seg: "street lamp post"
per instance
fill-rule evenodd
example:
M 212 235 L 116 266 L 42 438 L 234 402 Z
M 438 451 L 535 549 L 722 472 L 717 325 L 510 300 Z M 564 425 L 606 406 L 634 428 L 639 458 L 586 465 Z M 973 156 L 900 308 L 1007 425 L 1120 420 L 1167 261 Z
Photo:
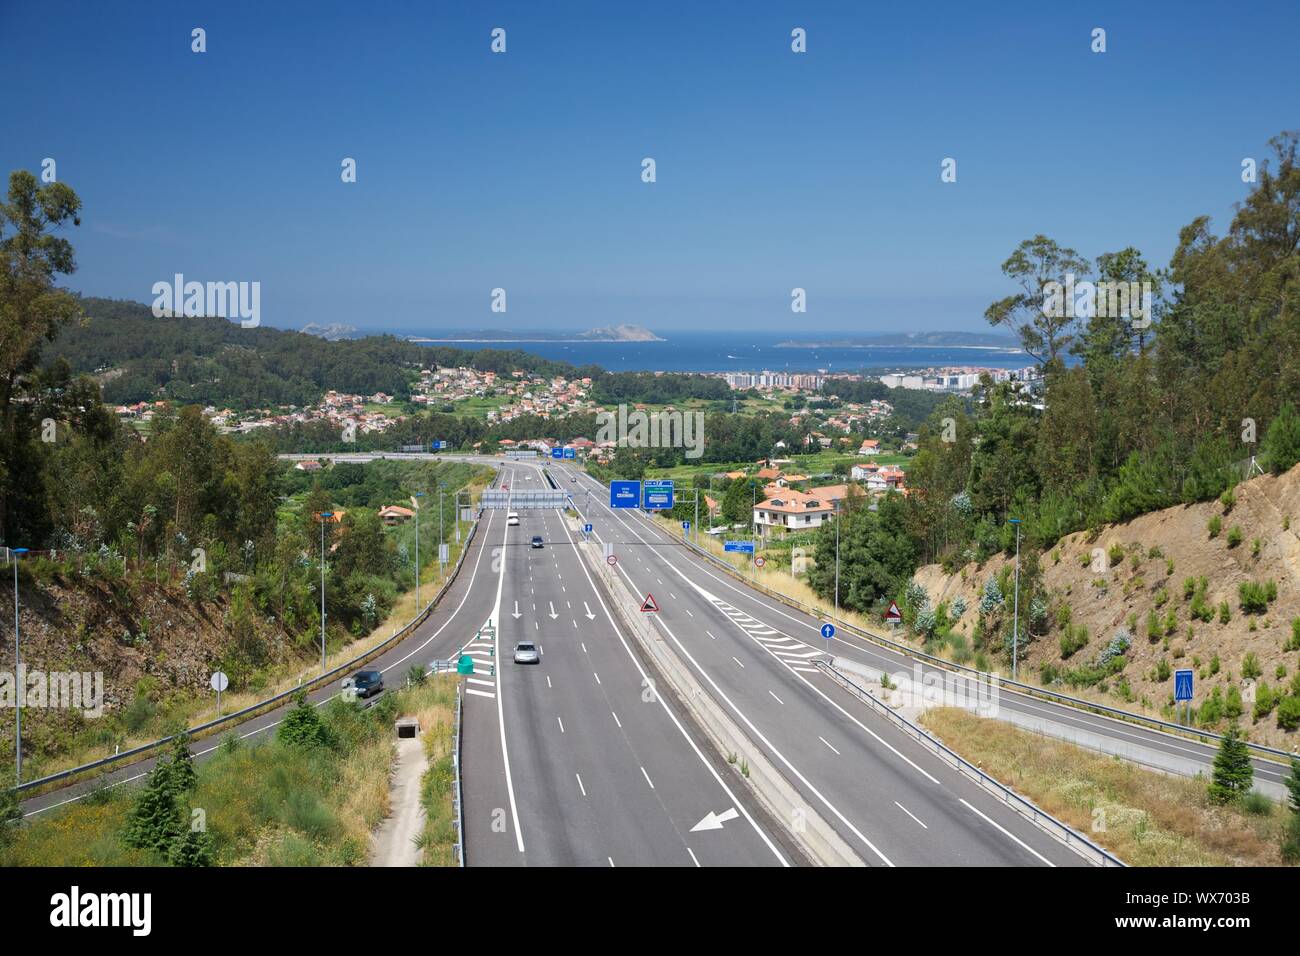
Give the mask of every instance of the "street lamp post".
M 1009 520 L 1016 528 L 1015 578 L 1013 612 L 1012 681 L 1017 679 L 1018 645 L 1018 601 L 1020 564 L 1019 560 L 1021 519 L 1013 518 Z
M 444 529 L 444 504 L 443 497 L 446 486 L 446 482 L 439 482 L 439 518 L 440 536 L 439 541 L 440 545 L 439 550 L 439 559 L 440 565 L 443 561 Z M 445 564 L 442 570 L 445 570 Z
M 419 503 L 415 499 L 426 496 L 424 492 L 416 492 L 411 498 L 415 513 L 416 523 L 415 556 L 415 582 L 416 606 L 417 614 L 420 607 L 420 570 L 419 549 L 420 539 L 419 522 L 420 512 Z
M 14 639 L 16 694 L 15 719 L 16 725 L 16 786 L 21 784 L 22 745 L 21 740 L 21 714 L 26 684 L 21 668 L 19 624 L 18 556 L 28 552 L 27 548 L 13 548 L 9 550 L 13 566 L 14 578 L 15 630 Z
M 321 600 L 321 653 L 322 673 L 326 672 L 326 621 L 325 598 L 325 526 L 327 521 L 333 518 L 333 512 L 320 512 L 318 516 L 321 526 L 321 551 L 320 574 Z

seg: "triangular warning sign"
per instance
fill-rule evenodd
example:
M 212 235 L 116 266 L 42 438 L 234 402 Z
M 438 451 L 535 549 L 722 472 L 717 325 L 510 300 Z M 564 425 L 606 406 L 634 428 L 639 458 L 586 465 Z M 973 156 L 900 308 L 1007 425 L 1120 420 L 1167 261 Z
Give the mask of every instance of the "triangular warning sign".
M 641 612 L 657 612 L 659 609 L 652 594 L 648 593 L 647 594 L 640 608 Z
M 891 602 L 885 616 L 886 621 L 900 621 L 902 616 L 896 602 L 891 601 Z

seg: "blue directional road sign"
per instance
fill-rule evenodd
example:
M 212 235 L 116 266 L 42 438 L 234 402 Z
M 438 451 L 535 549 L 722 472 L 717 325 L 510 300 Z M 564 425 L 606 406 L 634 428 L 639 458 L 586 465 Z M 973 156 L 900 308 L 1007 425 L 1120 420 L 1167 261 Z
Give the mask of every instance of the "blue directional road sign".
M 641 506 L 641 485 L 640 481 L 622 480 L 611 481 L 610 490 L 610 508 L 628 508 L 635 509 Z
M 825 639 L 829 640 L 833 638 L 835 633 L 835 628 L 833 624 L 829 623 L 824 623 L 820 630 L 821 634 Z
M 576 451 L 574 448 L 565 446 L 563 449 L 563 459 L 574 459 L 576 455 Z
M 448 443 L 444 440 L 435 440 L 430 443 L 430 449 L 436 451 L 445 449 Z
M 1194 671 L 1189 669 L 1175 671 L 1175 697 L 1176 701 L 1191 701 L 1193 698 L 1193 691 Z
M 645 481 L 644 488 L 643 507 L 647 509 L 658 509 L 663 510 L 672 509 L 674 505 L 674 485 L 672 480 L 661 480 L 659 481 Z
M 593 530 L 593 525 L 590 523 L 586 523 L 584 526 L 584 533 L 591 534 Z
M 551 458 L 558 460 L 564 458 L 564 449 L 558 446 L 551 449 Z
M 682 520 L 682 526 L 683 530 L 689 530 L 691 524 L 689 520 Z
M 724 544 L 724 551 L 729 552 L 737 552 L 751 554 L 755 553 L 755 545 L 753 541 L 726 541 Z

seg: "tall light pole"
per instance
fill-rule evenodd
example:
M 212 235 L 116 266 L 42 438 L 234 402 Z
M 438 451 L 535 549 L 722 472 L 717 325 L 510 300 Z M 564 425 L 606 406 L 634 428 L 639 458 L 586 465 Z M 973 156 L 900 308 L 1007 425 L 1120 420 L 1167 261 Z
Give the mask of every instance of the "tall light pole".
M 415 492 L 411 497 L 416 520 L 415 551 L 415 582 L 416 604 L 417 614 L 420 607 L 420 597 L 419 593 L 420 583 L 420 570 L 419 549 L 420 537 L 419 526 L 420 508 L 417 499 L 425 496 L 425 492 Z
M 439 482 L 439 525 L 440 529 L 439 548 L 439 560 L 441 565 L 443 559 L 444 531 L 444 508 L 443 497 L 444 491 L 447 487 L 445 482 Z M 445 564 L 443 569 L 445 572 Z
M 325 526 L 327 521 L 333 519 L 334 513 L 326 511 L 318 514 L 321 527 L 321 551 L 320 574 L 321 602 L 321 653 L 322 673 L 326 672 L 326 622 L 325 599 Z
M 835 546 L 836 550 L 835 559 L 835 593 L 834 597 L 835 605 L 835 615 L 838 616 L 839 610 L 839 580 L 840 558 L 840 543 L 839 520 L 838 503 L 836 503 L 832 520 L 835 526 Z
M 1011 517 L 1009 520 L 1016 528 L 1015 578 L 1013 612 L 1012 680 L 1017 680 L 1018 638 L 1018 600 L 1020 563 L 1019 562 L 1020 538 L 1020 529 L 1021 519 Z
M 16 785 L 21 785 L 21 764 L 22 760 L 21 739 L 21 711 L 25 695 L 26 683 L 21 669 L 19 623 L 18 557 L 28 552 L 28 548 L 13 548 L 9 550 L 13 566 L 14 578 L 15 630 L 14 639 L 16 694 L 15 718 L 16 724 Z

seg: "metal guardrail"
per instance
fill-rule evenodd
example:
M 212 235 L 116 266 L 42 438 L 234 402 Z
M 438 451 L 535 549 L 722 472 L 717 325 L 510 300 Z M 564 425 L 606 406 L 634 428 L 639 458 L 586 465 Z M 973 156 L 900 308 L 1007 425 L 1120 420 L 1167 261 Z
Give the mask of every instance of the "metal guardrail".
M 458 866 L 462 868 L 466 866 L 465 851 L 465 839 L 463 817 L 461 759 L 462 707 L 463 696 L 458 685 L 453 733 L 454 743 L 453 757 L 455 826 L 457 833 L 457 841 L 455 847 L 458 862 Z
M 851 680 L 841 671 L 825 661 L 817 660 L 815 664 L 835 680 L 874 709 L 895 723 L 902 730 L 944 759 L 958 770 L 975 779 L 978 784 L 1000 798 L 1004 803 L 1042 829 L 1051 833 L 1067 845 L 1086 856 L 1098 866 L 1127 867 L 1124 862 L 1068 825 L 1040 808 L 965 759 L 928 733 Z
M 471 524 L 458 558 L 449 576 L 429 602 L 406 624 L 389 637 L 369 650 L 298 686 L 236 711 L 172 735 L 75 767 L 19 784 L 14 790 L 21 793 L 84 773 L 109 767 L 115 764 L 141 756 L 166 745 L 180 735 L 195 738 L 219 727 L 239 723 L 265 709 L 282 702 L 303 691 L 311 691 L 329 683 L 342 673 L 370 660 L 404 638 L 425 620 L 455 581 L 467 555 L 478 528 L 478 521 L 474 520 Z
M 1178 724 L 1026 684 L 943 659 L 900 643 L 842 620 L 820 609 L 806 604 L 739 573 L 735 567 L 683 537 L 682 544 L 750 587 L 806 614 L 835 624 L 837 630 L 844 630 L 913 659 L 919 659 L 938 668 L 961 673 L 980 680 L 996 679 L 1001 686 L 1014 688 L 1028 696 L 1036 697 L 1077 710 L 1096 712 L 1126 722 L 1143 724 L 1181 739 L 1206 738 L 1218 742 L 1223 735 L 1209 731 L 1197 730 Z M 1249 741 L 1243 742 L 1259 756 L 1290 761 L 1292 753 Z

